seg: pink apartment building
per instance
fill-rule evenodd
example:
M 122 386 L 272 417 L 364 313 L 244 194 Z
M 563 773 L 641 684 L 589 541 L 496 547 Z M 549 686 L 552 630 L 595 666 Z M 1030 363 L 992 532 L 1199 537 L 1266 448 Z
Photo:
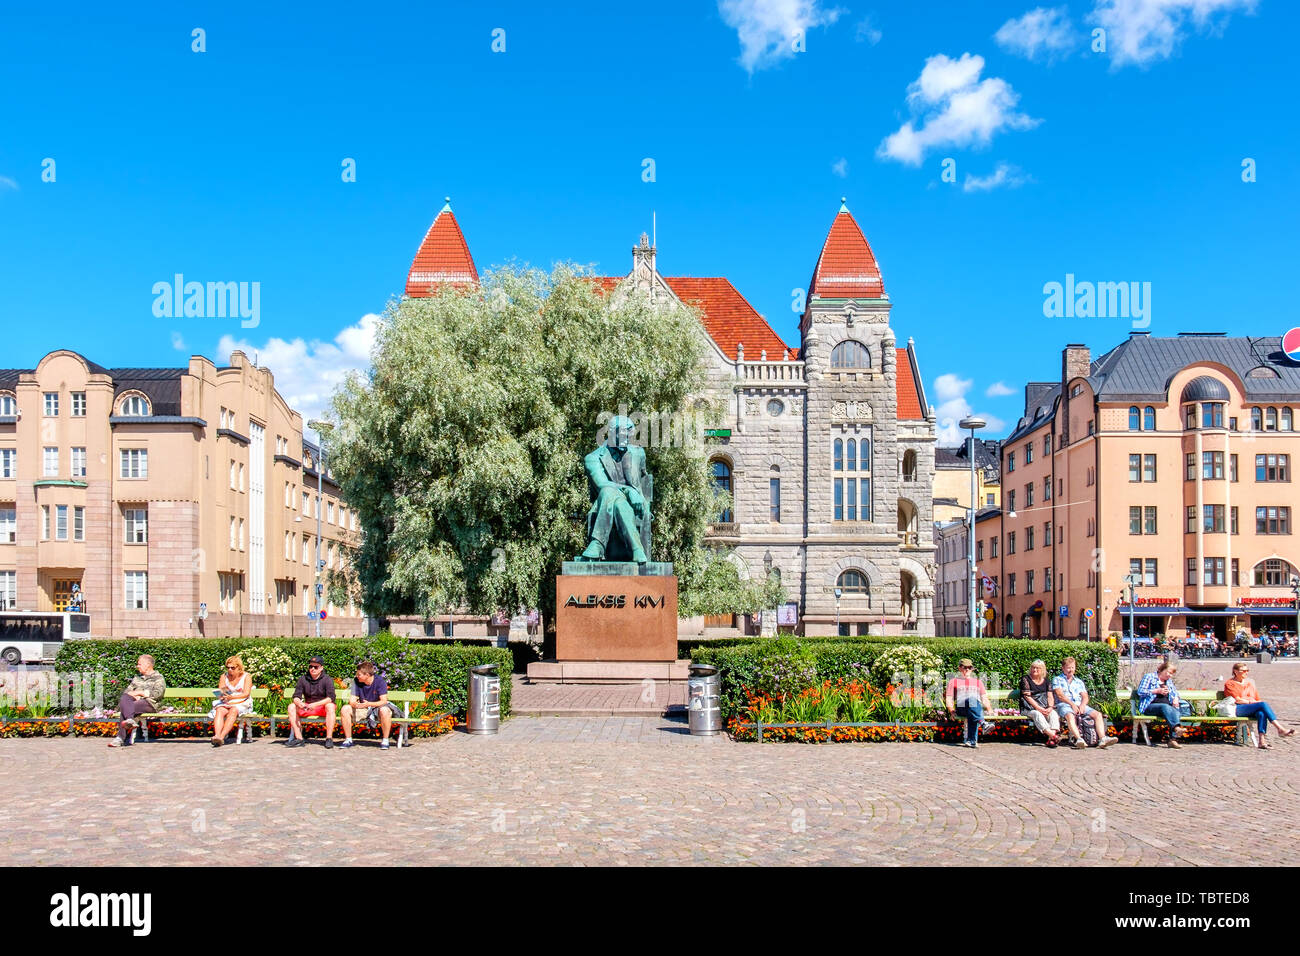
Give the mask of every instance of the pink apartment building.
M 1127 629 L 1130 606 L 1123 602 L 1124 576 L 1139 575 L 1135 616 L 1138 635 L 1212 633 L 1223 639 L 1239 628 L 1296 630 L 1296 607 L 1293 586 L 1300 562 L 1293 524 L 1300 501 L 1291 472 L 1300 453 L 1300 366 L 1281 353 L 1279 337 L 1249 338 L 1200 333 L 1161 338 L 1134 332 L 1127 341 L 1093 361 L 1085 344 L 1065 347 L 1060 382 L 1027 384 L 1025 415 L 1002 445 L 1002 510 L 997 528 L 977 535 L 979 569 L 1001 581 L 993 601 L 1001 634 L 1105 637 Z
M 69 350 L 57 350 L 29 369 L 0 369 L 0 608 L 58 611 L 78 602 L 90 616 L 93 635 L 121 637 L 280 635 L 315 633 L 306 613 L 315 609 L 316 508 L 320 509 L 322 575 L 342 570 L 359 540 L 357 521 L 328 474 L 318 474 L 318 447 L 302 438 L 302 419 L 275 390 L 272 374 L 236 351 L 225 368 L 195 355 L 184 368 L 104 368 Z M 365 622 L 358 607 L 329 605 L 327 590 L 322 634 L 363 634 Z

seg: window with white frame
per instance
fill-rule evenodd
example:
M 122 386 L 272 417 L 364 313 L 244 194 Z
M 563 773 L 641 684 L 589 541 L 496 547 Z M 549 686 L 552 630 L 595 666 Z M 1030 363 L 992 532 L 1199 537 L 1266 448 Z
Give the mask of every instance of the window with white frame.
M 7 571 L 0 571 L 0 609 L 14 609 L 17 605 L 16 571 L 11 570 Z
M 16 543 L 16 504 L 0 504 L 0 544 Z
M 73 541 L 85 541 L 85 508 L 82 506 L 74 506 L 73 511 Z
M 229 469 L 229 486 L 231 490 L 236 490 L 237 472 L 237 464 L 235 460 L 231 459 Z
M 56 417 L 59 413 L 59 392 L 45 392 L 43 395 L 43 401 L 44 415 L 47 417 Z
M 87 473 L 87 451 L 85 447 L 73 447 L 71 450 L 71 477 L 85 477 Z
M 245 548 L 245 522 L 243 518 L 239 518 L 239 550 L 243 551 Z
M 284 506 L 292 509 L 292 491 L 290 482 L 284 482 Z
M 301 556 L 302 564 L 305 565 L 308 563 L 309 549 L 309 537 L 305 532 L 301 539 Z
M 150 415 L 150 407 L 148 402 L 144 397 L 137 395 L 130 395 L 123 399 L 119 407 L 119 411 L 121 416 L 142 417 L 146 417 Z
M 9 479 L 17 478 L 17 451 L 13 448 L 4 448 L 0 450 L 0 478 Z
M 58 466 L 59 450 L 57 447 L 47 446 L 43 448 L 43 477 L 57 477 L 58 473 Z
M 15 396 L 9 393 L 0 393 L 0 416 L 17 416 L 17 404 Z
M 72 417 L 85 417 L 87 405 L 86 400 L 86 393 L 83 391 L 71 392 L 71 413 Z
M 133 508 L 124 510 L 125 528 L 125 543 L 130 544 L 147 544 L 148 537 L 147 528 L 147 508 Z
M 242 492 L 245 490 L 245 467 L 243 463 L 240 463 L 238 467 L 238 490 Z
M 50 534 L 50 507 L 47 505 L 41 505 L 41 540 L 49 540 Z
M 233 515 L 229 520 L 229 546 L 232 550 L 237 549 L 237 535 L 238 531 L 237 520 Z
M 327 510 L 326 523 L 334 523 L 335 517 L 335 506 L 333 501 L 329 500 L 327 503 Z
M 136 610 L 146 610 L 148 606 L 147 579 L 147 571 L 128 571 L 124 573 L 125 579 L 125 605 L 127 609 Z
M 869 438 L 862 438 L 836 438 L 833 443 L 832 453 L 833 487 L 833 515 L 835 521 L 871 521 L 871 443 Z
M 147 449 L 140 448 L 120 449 L 120 479 L 146 479 L 148 475 L 148 464 Z
M 55 505 L 55 540 L 64 541 L 68 540 L 68 505 Z

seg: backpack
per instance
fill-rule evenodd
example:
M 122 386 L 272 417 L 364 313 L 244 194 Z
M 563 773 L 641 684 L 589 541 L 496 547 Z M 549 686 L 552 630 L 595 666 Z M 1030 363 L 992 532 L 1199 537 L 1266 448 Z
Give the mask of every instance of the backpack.
M 1098 744 L 1099 740 L 1098 730 L 1090 713 L 1076 716 L 1076 718 L 1081 737 L 1087 746 L 1094 747 Z

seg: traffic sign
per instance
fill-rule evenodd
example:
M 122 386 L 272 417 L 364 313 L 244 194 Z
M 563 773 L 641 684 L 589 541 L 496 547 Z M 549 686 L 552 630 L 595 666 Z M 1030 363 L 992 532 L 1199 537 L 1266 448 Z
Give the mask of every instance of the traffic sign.
M 324 610 L 322 610 L 319 615 L 321 620 L 323 620 L 327 619 L 327 612 Z
M 318 616 L 316 611 L 308 611 L 307 617 L 311 620 L 316 620 Z
M 1059 616 L 1062 618 L 1067 618 L 1069 615 L 1069 609 L 1067 605 L 1062 605 L 1059 609 Z
M 1085 618 L 1091 618 L 1094 614 L 1094 610 L 1091 608 L 1086 608 L 1083 613 Z

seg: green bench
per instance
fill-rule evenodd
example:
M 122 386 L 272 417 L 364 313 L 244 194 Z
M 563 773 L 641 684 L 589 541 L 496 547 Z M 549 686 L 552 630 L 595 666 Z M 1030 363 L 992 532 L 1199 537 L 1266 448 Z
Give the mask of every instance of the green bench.
M 425 703 L 426 699 L 424 693 L 417 691 L 399 691 L 389 690 L 386 695 L 389 701 L 403 708 L 402 716 L 393 716 L 392 721 L 393 725 L 398 731 L 397 746 L 399 750 L 404 746 L 410 746 L 409 729 L 411 725 L 439 719 L 447 715 L 441 714 L 412 717 L 410 711 L 413 704 Z M 277 721 L 288 723 L 287 703 L 293 701 L 294 690 L 284 690 L 281 697 L 285 702 L 285 712 L 268 716 L 253 714 L 246 715 L 240 719 L 248 722 L 269 720 L 271 736 L 275 736 Z M 350 700 L 351 691 L 350 687 L 336 690 L 336 724 L 341 728 L 342 707 Z M 325 723 L 325 717 L 301 717 L 300 723 Z
M 148 722 L 169 720 L 192 721 L 202 720 L 211 722 L 207 709 L 200 712 L 177 711 L 145 713 L 137 716 L 136 721 L 135 736 L 142 735 L 145 742 L 149 742 Z M 222 693 L 216 688 L 169 688 L 165 690 L 163 700 L 197 700 L 209 702 L 209 710 Z M 237 743 L 244 743 L 244 719 L 255 715 L 242 715 L 237 722 Z M 251 695 L 254 700 L 265 699 L 270 694 L 266 688 L 254 688 Z
M 1209 705 L 1225 697 L 1224 691 L 1212 691 L 1188 690 L 1178 692 L 1178 696 L 1192 707 L 1193 715 L 1180 717 L 1180 723 L 1187 725 L 1216 724 L 1236 726 L 1236 744 L 1242 745 L 1246 744 L 1248 728 L 1254 718 L 1212 715 L 1208 713 Z M 1129 700 L 1132 723 L 1132 742 L 1136 743 L 1140 727 L 1144 742 L 1150 744 L 1148 725 L 1163 718 L 1137 713 L 1137 697 L 1134 690 L 1122 689 L 1117 692 L 1117 698 L 1122 701 Z M 1196 713 L 1198 704 L 1203 713 Z

